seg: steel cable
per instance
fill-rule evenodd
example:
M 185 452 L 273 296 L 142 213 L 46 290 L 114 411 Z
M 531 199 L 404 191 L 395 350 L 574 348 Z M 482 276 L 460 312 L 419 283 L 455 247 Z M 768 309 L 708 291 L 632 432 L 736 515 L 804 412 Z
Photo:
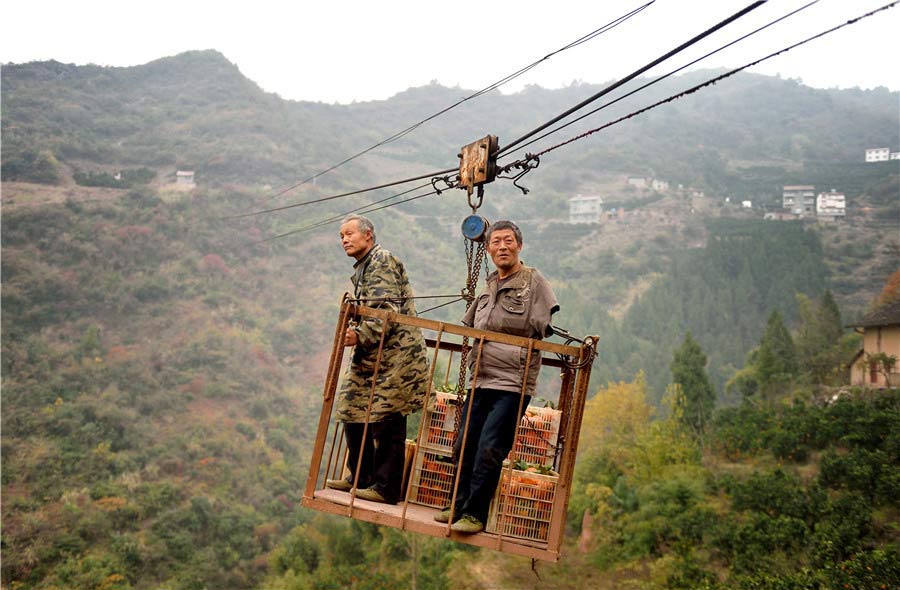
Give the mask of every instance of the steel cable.
M 768 0 L 759 0 L 737 12 L 677 47 L 607 87 L 564 112 L 515 140 L 497 151 L 496 155 L 499 157 L 513 149 L 519 144 L 523 142 L 552 125 L 574 113 L 652 68 L 684 50 L 764 4 Z

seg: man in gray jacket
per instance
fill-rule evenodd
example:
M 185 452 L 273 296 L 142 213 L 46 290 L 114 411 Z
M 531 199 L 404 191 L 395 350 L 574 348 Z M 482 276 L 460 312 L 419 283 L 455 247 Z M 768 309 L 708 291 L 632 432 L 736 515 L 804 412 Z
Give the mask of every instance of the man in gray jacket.
M 477 346 L 469 353 L 470 369 L 471 416 L 468 401 L 464 404 L 460 431 L 454 450 L 454 456 L 458 458 L 459 480 L 452 530 L 470 535 L 482 531 L 487 520 L 490 503 L 499 481 L 503 460 L 511 450 L 517 423 L 528 404 L 534 392 L 541 363 L 539 351 L 533 351 L 530 364 L 526 369 L 527 350 L 520 347 L 496 342 L 484 342 L 476 372 L 475 362 L 479 355 Z M 486 287 L 466 313 L 462 323 L 470 327 L 537 339 L 552 335 L 551 316 L 560 308 L 547 280 L 535 269 L 524 265 L 519 258 L 523 243 L 521 230 L 511 221 L 500 221 L 490 226 L 486 235 L 487 250 L 497 270 L 488 277 Z M 448 522 L 451 510 L 447 509 L 434 516 L 438 522 Z M 464 455 L 460 456 L 462 433 L 468 430 Z M 524 380 L 526 399 L 520 401 Z

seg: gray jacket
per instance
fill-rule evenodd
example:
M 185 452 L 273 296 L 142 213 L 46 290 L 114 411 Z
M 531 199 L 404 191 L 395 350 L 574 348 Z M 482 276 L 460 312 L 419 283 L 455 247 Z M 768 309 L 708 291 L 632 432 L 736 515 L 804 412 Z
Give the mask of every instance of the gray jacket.
M 476 299 L 463 318 L 462 323 L 471 327 L 530 338 L 539 339 L 552 335 L 551 320 L 552 314 L 559 310 L 558 302 L 547 280 L 535 269 L 523 265 L 521 270 L 506 280 L 498 289 L 499 279 L 497 271 L 488 276 L 486 288 Z M 473 383 L 475 361 L 478 357 L 477 341 L 469 354 L 470 386 L 520 392 L 526 367 L 527 349 L 495 342 L 485 342 L 477 374 L 477 384 Z M 533 396 L 540 367 L 540 351 L 533 350 L 528 374 L 526 394 Z

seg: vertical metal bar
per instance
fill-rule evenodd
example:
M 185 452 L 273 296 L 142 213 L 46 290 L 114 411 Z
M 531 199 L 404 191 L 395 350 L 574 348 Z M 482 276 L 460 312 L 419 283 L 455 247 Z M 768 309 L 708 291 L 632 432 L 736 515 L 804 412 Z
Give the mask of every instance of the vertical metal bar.
M 462 440 L 458 459 L 456 465 L 454 477 L 453 491 L 451 495 L 450 510 L 450 517 L 447 524 L 446 530 L 446 534 L 449 535 L 455 513 L 455 505 L 458 492 L 459 481 L 463 459 L 465 452 L 471 418 L 471 411 L 473 403 L 484 342 L 484 335 L 479 336 L 479 343 L 478 352 L 472 376 L 472 386 L 469 391 L 469 397 L 467 401 L 467 416 L 462 435 Z M 459 412 L 463 408 L 459 408 Z
M 520 394 L 518 409 L 516 416 L 516 423 L 512 451 L 512 458 L 516 459 L 517 455 L 515 448 L 521 429 L 521 418 L 525 395 L 527 391 L 528 377 L 530 370 L 530 364 L 533 350 L 534 340 L 529 338 L 529 344 L 527 349 L 525 369 Z M 499 493 L 497 497 L 498 505 L 498 527 L 497 550 L 501 550 L 504 535 L 503 528 L 506 512 L 510 503 L 504 501 L 503 472 L 499 482 Z M 505 471 L 505 475 L 507 479 L 507 494 L 511 483 L 511 474 L 514 462 L 510 460 L 509 465 Z
M 434 391 L 433 382 L 434 374 L 445 324 L 441 322 L 436 338 L 434 350 L 434 354 L 429 372 L 429 376 L 427 382 L 428 392 L 426 396 L 416 440 L 417 447 L 413 459 L 413 464 L 412 468 L 414 469 L 415 461 L 419 451 L 418 442 L 421 440 L 425 425 L 425 420 L 428 413 L 427 409 L 433 393 L 436 399 L 436 391 Z M 401 513 L 401 529 L 405 529 L 407 511 L 411 486 L 407 481 L 406 492 Z M 409 476 L 412 477 L 412 471 Z
M 338 472 L 337 462 L 335 462 L 336 457 L 340 457 L 341 449 L 342 449 L 343 437 L 338 438 L 339 433 L 343 433 L 342 422 L 336 421 L 331 443 L 329 456 L 327 465 L 325 470 L 326 478 L 330 475 L 330 477 L 335 479 L 339 477 Z
M 449 352 L 448 364 L 445 373 L 443 386 L 446 388 L 448 387 L 450 371 L 452 366 L 454 350 L 453 352 L 452 348 Z
M 587 392 L 589 385 L 592 363 L 589 359 L 593 352 L 592 347 L 597 340 L 592 337 L 588 337 L 582 346 L 579 358 L 575 385 L 572 400 L 572 410 L 571 415 L 566 425 L 567 435 L 567 440 L 561 457 L 557 489 L 553 505 L 553 514 L 560 516 L 552 519 L 548 538 L 550 545 L 557 553 L 561 544 L 564 526 L 564 515 L 566 514 L 574 471 L 574 467 Z
M 334 394 L 337 384 L 340 367 L 343 356 L 343 336 L 349 322 L 350 312 L 352 306 L 349 302 L 346 292 L 341 306 L 333 343 L 332 351 L 323 392 L 323 405 L 320 415 L 316 438 L 310 462 L 309 473 L 305 490 L 303 496 L 311 499 L 314 495 L 321 464 L 326 438 L 334 401 Z
M 390 327 L 390 319 L 387 318 L 382 321 L 382 331 L 372 375 L 372 383 L 369 396 L 359 453 L 354 473 L 354 479 L 352 487 L 350 491 L 351 497 L 348 509 L 348 517 L 352 515 L 352 511 L 355 503 L 359 474 L 365 447 L 375 390 L 377 385 L 377 380 L 382 358 L 384 342 L 388 331 Z
M 573 369 L 564 364 L 561 375 L 560 393 L 557 406 L 560 411 L 560 430 L 557 437 L 557 442 L 554 450 L 553 465 L 558 472 L 561 452 L 566 443 L 566 435 L 565 428 L 561 427 L 566 423 L 571 412 L 570 408 L 574 383 L 573 376 Z

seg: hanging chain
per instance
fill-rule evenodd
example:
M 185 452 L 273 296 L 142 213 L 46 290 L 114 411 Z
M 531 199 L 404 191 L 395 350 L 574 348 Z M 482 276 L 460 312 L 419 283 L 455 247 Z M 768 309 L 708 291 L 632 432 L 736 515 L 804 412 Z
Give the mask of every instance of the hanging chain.
M 480 270 L 484 259 L 485 247 L 483 240 L 477 243 L 464 237 L 464 245 L 467 267 L 466 285 L 461 295 L 465 299 L 467 313 L 474 301 Z M 465 389 L 465 382 L 467 370 L 467 360 L 470 349 L 468 336 L 463 336 L 461 349 L 459 373 L 456 391 L 457 396 L 456 400 L 457 406 L 454 421 L 454 431 L 458 437 L 459 433 L 463 400 Z

